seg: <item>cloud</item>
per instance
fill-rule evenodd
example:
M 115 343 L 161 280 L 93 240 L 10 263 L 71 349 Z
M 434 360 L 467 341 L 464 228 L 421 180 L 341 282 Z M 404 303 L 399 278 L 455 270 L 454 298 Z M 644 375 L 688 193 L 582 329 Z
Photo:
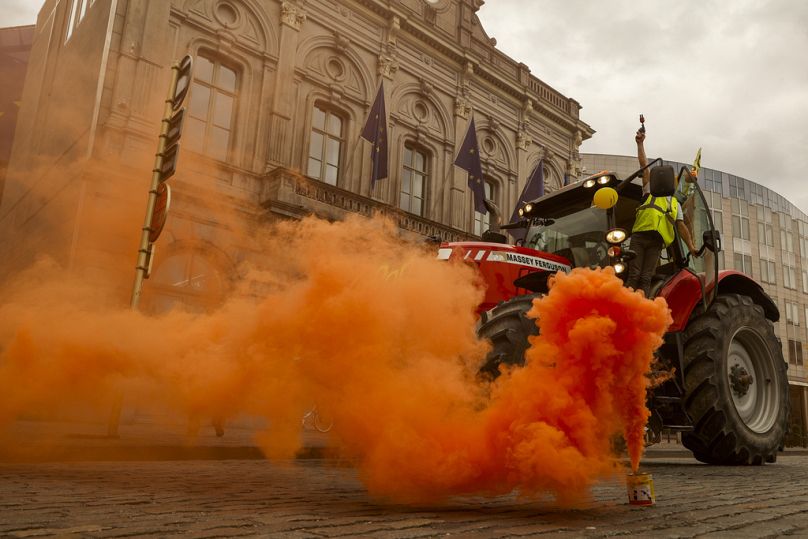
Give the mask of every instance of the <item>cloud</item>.
M 804 171 L 808 165 L 806 124 L 808 120 L 808 72 L 800 55 L 808 49 L 808 3 L 741 0 L 730 3 L 713 0 L 684 0 L 680 2 L 615 0 L 607 3 L 582 0 L 546 0 L 528 3 L 518 0 L 497 0 L 486 5 L 479 11 L 483 25 L 504 52 L 531 67 L 533 74 L 582 104 L 582 119 L 598 131 L 582 148 L 583 152 L 634 154 L 633 136 L 640 111 L 646 115 L 648 131 L 648 154 L 686 162 L 691 161 L 698 147 L 704 146 L 703 165 L 741 176 L 769 187 L 808 212 L 808 196 L 801 187 Z
M 38 13 L 44 2 L 33 0 L 3 0 L 3 5 L 0 9 L 0 27 L 7 27 L 34 24 Z

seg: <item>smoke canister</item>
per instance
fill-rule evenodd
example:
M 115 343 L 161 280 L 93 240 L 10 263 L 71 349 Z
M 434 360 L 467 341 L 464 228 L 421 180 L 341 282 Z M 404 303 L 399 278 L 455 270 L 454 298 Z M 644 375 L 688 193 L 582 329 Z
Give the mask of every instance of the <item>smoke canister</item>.
M 655 495 L 652 476 L 650 473 L 629 473 L 627 476 L 627 491 L 630 505 L 650 506 L 655 504 Z

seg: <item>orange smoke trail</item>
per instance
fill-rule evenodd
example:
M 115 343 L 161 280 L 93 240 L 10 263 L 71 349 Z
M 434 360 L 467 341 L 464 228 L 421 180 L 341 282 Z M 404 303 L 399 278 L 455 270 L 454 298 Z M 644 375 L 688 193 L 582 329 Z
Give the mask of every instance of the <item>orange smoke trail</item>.
M 300 446 L 300 416 L 314 402 L 334 418 L 333 443 L 347 455 L 358 458 L 361 474 L 371 492 L 404 501 L 436 501 L 456 494 L 520 492 L 528 496 L 551 491 L 564 501 L 584 495 L 593 481 L 615 472 L 616 463 L 609 453 L 609 437 L 624 431 L 635 468 L 640 458 L 645 420 L 645 372 L 669 320 L 663 301 L 650 302 L 629 291 L 608 271 L 581 271 L 558 276 L 549 295 L 533 306 L 543 331 L 528 353 L 528 366 L 504 373 L 491 387 L 481 387 L 475 373 L 488 348 L 474 337 L 475 308 L 482 297 L 469 267 L 436 261 L 434 252 L 398 241 L 395 225 L 387 221 L 352 218 L 336 224 L 313 219 L 281 224 L 261 241 L 262 251 L 271 255 L 267 265 L 250 270 L 247 281 L 261 284 L 262 296 L 236 295 L 217 311 L 202 316 L 178 312 L 152 317 L 111 306 L 111 302 L 88 284 L 66 278 L 45 264 L 18 278 L 0 312 L 0 429 L 22 413 L 90 407 L 105 415 L 111 395 L 124 390 L 128 403 L 156 403 L 179 412 L 217 418 L 246 414 L 268 418 L 269 428 L 257 437 L 268 457 L 290 457 Z
M 347 444 L 363 458 L 363 473 L 372 490 L 400 499 L 415 500 L 481 492 L 496 494 L 518 490 L 527 496 L 553 491 L 563 503 L 582 498 L 594 480 L 615 473 L 618 466 L 610 452 L 610 437 L 621 432 L 627 439 L 633 468 L 637 469 L 643 446 L 643 431 L 649 413 L 645 406 L 648 369 L 670 319 L 665 301 L 652 302 L 629 290 L 608 270 L 574 270 L 570 275 L 558 274 L 548 296 L 535 302 L 531 315 L 537 316 L 542 334 L 533 339 L 525 367 L 508 371 L 496 381 L 490 401 L 481 408 L 472 400 L 460 401 L 440 394 L 440 387 L 414 372 L 412 380 L 427 387 L 413 387 L 413 401 L 391 400 L 385 404 L 383 418 L 386 434 L 365 439 L 348 436 Z M 421 400 L 418 393 L 435 387 L 437 394 Z M 354 423 L 342 424 L 343 435 Z

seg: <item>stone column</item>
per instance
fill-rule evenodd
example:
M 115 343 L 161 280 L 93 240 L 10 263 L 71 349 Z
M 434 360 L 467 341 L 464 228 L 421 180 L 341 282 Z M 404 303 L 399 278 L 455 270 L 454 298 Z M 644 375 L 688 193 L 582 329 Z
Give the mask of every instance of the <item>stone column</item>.
M 293 83 L 300 29 L 306 20 L 306 13 L 297 1 L 282 1 L 281 8 L 280 46 L 271 111 L 268 144 L 268 169 L 280 165 L 288 165 L 294 162 L 292 152 L 293 118 L 296 106 L 296 89 Z
M 445 208 L 442 218 L 443 222 L 449 223 L 452 227 L 462 230 L 467 230 L 468 226 L 467 211 L 471 211 L 471 204 L 468 199 L 467 192 L 468 173 L 458 167 L 453 166 L 454 160 L 462 144 L 470 123 L 471 107 L 468 100 L 464 95 L 456 96 L 454 111 L 454 130 L 456 134 L 455 145 L 447 163 L 451 170 L 448 174 L 450 187 L 445 203 Z
M 526 184 L 531 172 L 529 161 L 528 163 L 529 151 L 533 144 L 533 139 L 529 132 L 533 107 L 532 99 L 527 98 L 523 104 L 516 143 L 517 158 L 516 169 L 517 178 L 512 192 L 508 194 L 508 202 L 503 210 L 504 213 L 510 216 L 520 195 Z

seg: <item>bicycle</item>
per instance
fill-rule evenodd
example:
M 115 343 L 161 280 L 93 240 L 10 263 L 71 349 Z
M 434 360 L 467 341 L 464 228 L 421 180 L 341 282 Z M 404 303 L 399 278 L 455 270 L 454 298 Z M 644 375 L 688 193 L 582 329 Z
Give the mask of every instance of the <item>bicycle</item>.
M 333 426 L 333 419 L 327 417 L 323 418 L 319 412 L 317 407 L 315 404 L 309 411 L 304 414 L 301 423 L 303 428 L 310 430 L 317 430 L 318 432 L 325 433 L 329 432 Z

